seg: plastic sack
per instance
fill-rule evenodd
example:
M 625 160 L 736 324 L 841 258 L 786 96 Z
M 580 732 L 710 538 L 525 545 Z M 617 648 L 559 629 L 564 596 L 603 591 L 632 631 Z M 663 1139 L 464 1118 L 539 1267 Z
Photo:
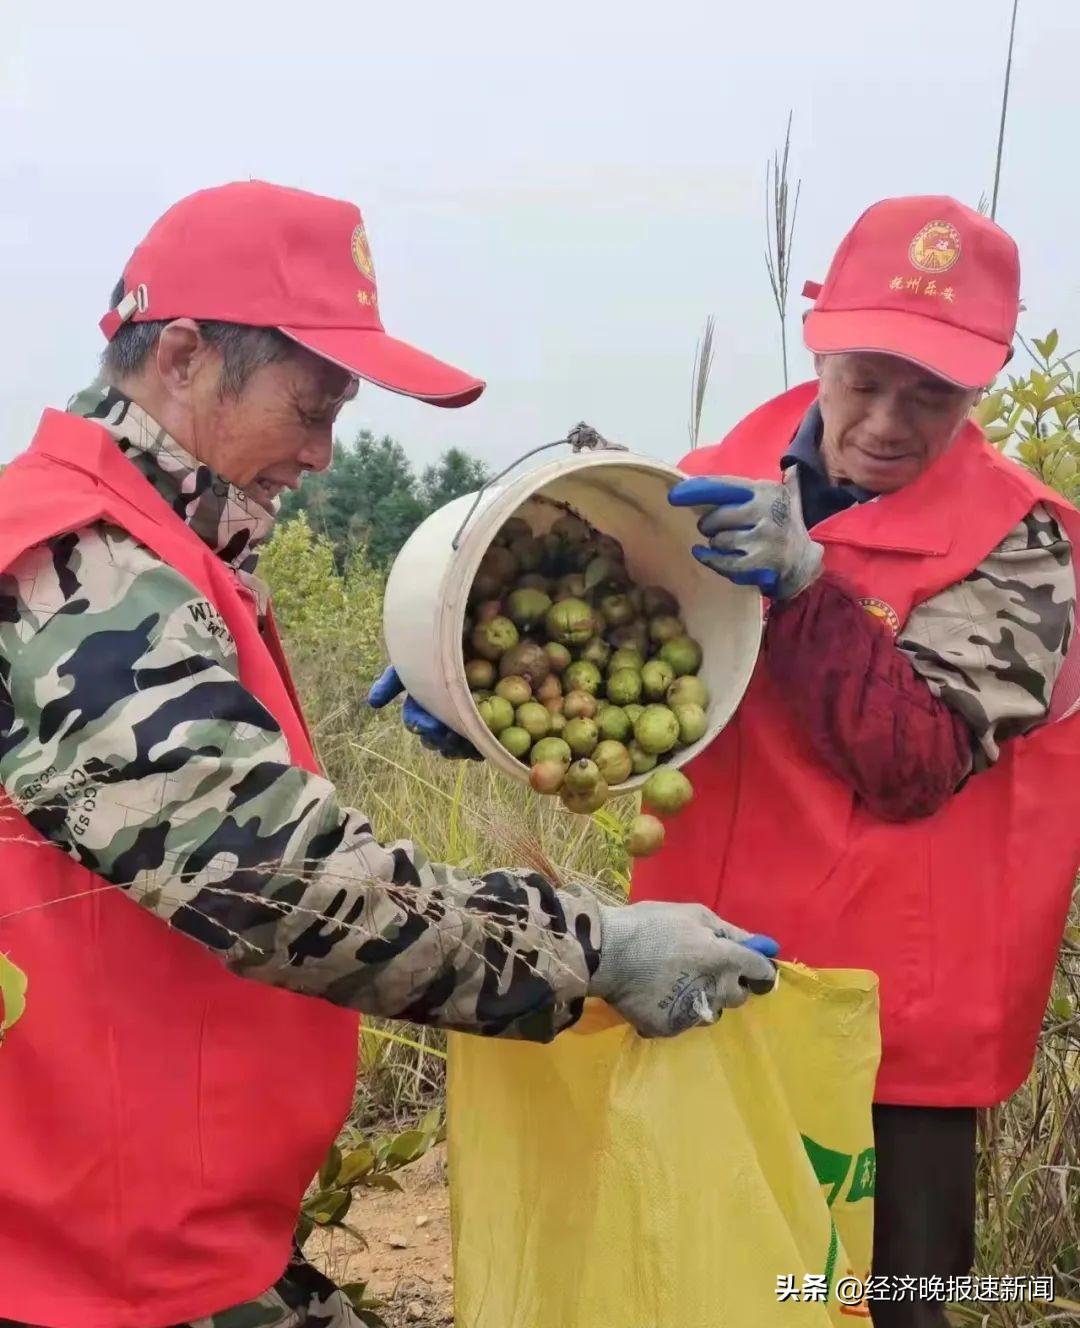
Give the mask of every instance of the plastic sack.
M 874 1166 L 871 1102 L 880 1051 L 876 977 L 856 970 L 818 971 L 783 963 L 777 990 L 724 1015 L 716 1025 L 664 1040 L 643 1040 L 603 1003 L 590 1001 L 581 1022 L 547 1046 L 453 1035 L 449 1058 L 448 1133 L 457 1328 L 716 1328 L 724 1324 L 813 1328 L 869 1321 L 866 1306 L 841 1305 L 836 1286 L 846 1277 L 866 1279 L 871 1257 Z

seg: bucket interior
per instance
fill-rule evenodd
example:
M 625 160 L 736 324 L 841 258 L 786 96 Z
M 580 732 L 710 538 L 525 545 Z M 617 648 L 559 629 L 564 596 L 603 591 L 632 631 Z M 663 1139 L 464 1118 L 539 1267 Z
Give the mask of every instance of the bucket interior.
M 654 463 L 605 461 L 562 472 L 500 511 L 500 523 L 515 515 L 527 521 L 536 534 L 543 534 L 568 509 L 598 530 L 617 539 L 623 547 L 628 569 L 635 584 L 662 586 L 677 598 L 687 630 L 702 646 L 703 662 L 698 674 L 709 688 L 708 729 L 701 741 L 671 754 L 664 763 L 677 767 L 694 758 L 729 721 L 745 690 L 758 655 L 762 625 L 760 596 L 756 590 L 735 586 L 697 562 L 689 550 L 700 539 L 696 527 L 698 512 L 669 506 L 666 493 L 684 476 Z M 483 748 L 499 766 L 519 779 L 528 779 L 528 767 L 508 754 L 486 730 L 473 702 L 472 717 L 490 740 Z M 639 775 L 615 787 L 612 792 L 627 792 L 641 786 L 649 776 Z

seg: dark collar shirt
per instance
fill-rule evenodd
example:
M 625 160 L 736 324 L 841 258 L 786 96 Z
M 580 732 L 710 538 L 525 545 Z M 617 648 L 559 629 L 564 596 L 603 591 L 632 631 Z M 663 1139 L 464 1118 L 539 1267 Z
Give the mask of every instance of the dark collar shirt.
M 835 484 L 830 480 L 820 450 L 823 433 L 823 423 L 819 406 L 815 403 L 804 418 L 781 461 L 782 468 L 797 465 L 804 520 L 808 530 L 821 521 L 845 509 L 873 498 L 875 494 L 852 483 L 845 481 Z

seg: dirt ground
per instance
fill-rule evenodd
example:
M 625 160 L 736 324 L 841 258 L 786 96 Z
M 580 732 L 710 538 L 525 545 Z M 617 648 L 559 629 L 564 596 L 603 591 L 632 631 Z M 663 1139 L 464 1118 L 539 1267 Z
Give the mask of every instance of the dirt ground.
M 366 1249 L 346 1233 L 338 1232 L 320 1241 L 319 1234 L 313 1235 L 306 1248 L 310 1258 L 338 1282 L 367 1281 L 368 1294 L 386 1302 L 379 1312 L 392 1328 L 440 1328 L 453 1322 L 452 1270 L 449 1218 L 449 1197 L 445 1167 L 445 1145 L 439 1145 L 413 1165 L 396 1174 L 403 1193 L 370 1189 L 358 1190 L 347 1221 L 366 1236 Z

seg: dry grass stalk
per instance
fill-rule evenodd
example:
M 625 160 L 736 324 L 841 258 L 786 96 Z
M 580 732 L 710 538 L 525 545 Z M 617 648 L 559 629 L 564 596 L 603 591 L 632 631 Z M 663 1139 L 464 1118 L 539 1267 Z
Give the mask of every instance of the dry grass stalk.
M 766 267 L 780 322 L 783 374 L 785 391 L 789 385 L 786 327 L 786 317 L 792 245 L 802 179 L 796 182 L 793 197 L 790 191 L 788 174 L 791 131 L 793 111 L 789 115 L 782 155 L 777 152 L 766 166 Z
M 697 344 L 692 375 L 689 432 L 691 451 L 698 446 L 703 407 L 714 356 L 713 342 L 715 326 L 714 315 L 709 315 L 706 319 L 702 335 Z

